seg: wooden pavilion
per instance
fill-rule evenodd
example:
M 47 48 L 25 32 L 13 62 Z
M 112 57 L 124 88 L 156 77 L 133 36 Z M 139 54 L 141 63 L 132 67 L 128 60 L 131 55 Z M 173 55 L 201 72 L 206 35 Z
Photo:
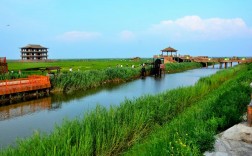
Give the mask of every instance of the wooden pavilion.
M 27 46 L 19 48 L 21 49 L 20 53 L 21 51 L 21 59 L 24 60 L 38 61 L 41 60 L 47 60 L 48 56 L 48 50 L 46 49 L 49 49 L 40 45 L 32 44 L 28 44 Z
M 162 58 L 164 64 L 173 62 L 177 62 L 174 60 L 174 57 L 177 57 L 177 50 L 169 46 L 169 47 L 166 48 L 160 51 L 163 53 L 160 55 L 155 55 L 154 58 Z M 167 55 L 164 55 L 164 52 L 167 52 Z M 169 54 L 170 51 L 170 56 Z M 174 53 L 176 54 L 173 54 Z
M 161 50 L 163 56 L 163 52 L 167 52 L 167 57 L 169 52 L 170 52 L 170 56 L 177 56 L 177 50 L 169 46 L 170 47 L 164 48 L 166 49 Z M 174 53 L 175 53 L 175 55 L 171 54 Z

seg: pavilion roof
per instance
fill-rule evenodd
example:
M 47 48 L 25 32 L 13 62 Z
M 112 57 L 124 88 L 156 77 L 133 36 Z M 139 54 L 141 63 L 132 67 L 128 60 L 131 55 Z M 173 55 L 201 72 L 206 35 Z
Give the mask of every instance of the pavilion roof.
M 177 52 L 177 50 L 171 47 L 168 47 L 162 50 L 160 51 L 165 52 Z
M 40 45 L 34 44 L 28 44 L 27 46 L 23 47 L 20 48 L 27 48 L 40 49 L 49 49 Z

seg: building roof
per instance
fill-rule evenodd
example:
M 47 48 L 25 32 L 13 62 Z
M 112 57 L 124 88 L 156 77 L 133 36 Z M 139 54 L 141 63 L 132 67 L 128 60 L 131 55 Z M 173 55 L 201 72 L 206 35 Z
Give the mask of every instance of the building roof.
M 177 50 L 171 47 L 167 47 L 169 48 L 166 48 L 160 51 L 165 52 L 177 52 Z
M 40 49 L 49 49 L 40 45 L 34 44 L 28 44 L 27 46 L 23 47 L 20 48 L 27 48 Z

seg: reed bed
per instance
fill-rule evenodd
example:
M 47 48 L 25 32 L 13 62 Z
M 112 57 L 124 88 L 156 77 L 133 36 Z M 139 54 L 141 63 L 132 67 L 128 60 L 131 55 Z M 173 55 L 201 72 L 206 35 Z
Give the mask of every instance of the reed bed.
M 108 68 L 101 70 L 94 70 L 82 71 L 68 72 L 62 73 L 56 76 L 51 78 L 51 81 L 53 88 L 54 91 L 68 92 L 72 92 L 76 90 L 86 90 L 90 88 L 92 88 L 100 86 L 105 83 L 114 82 L 123 82 L 140 77 L 140 68 L 122 67 L 114 67 L 112 68 Z M 175 65 L 165 65 L 169 67 L 168 70 L 175 72 L 201 67 L 199 63 L 192 63 L 186 62 L 188 63 L 170 63 Z M 151 70 L 151 66 L 146 66 L 146 70 L 147 72 Z
M 123 81 L 127 81 L 135 77 L 139 76 L 140 71 L 138 70 L 140 69 L 132 68 L 124 68 L 119 67 L 121 68 L 109 68 L 102 70 L 92 70 L 86 71 L 80 72 L 82 71 L 76 72 L 72 72 L 62 73 L 56 76 L 51 78 L 51 82 L 53 87 L 53 90 L 67 92 L 71 92 L 77 90 L 88 90 L 86 89 L 97 87 L 103 84 L 108 82 Z
M 184 112 L 174 118 L 171 122 L 166 124 L 162 127 L 154 132 L 150 135 L 143 141 L 134 145 L 131 149 L 124 153 L 124 155 L 195 155 L 202 155 L 205 151 L 213 149 L 213 145 L 215 140 L 214 136 L 218 133 L 235 124 L 241 122 L 241 117 L 246 110 L 246 107 L 250 100 L 249 96 L 250 92 L 249 85 L 252 80 L 252 70 L 248 71 L 248 72 L 241 74 L 236 78 L 226 82 L 220 87 L 209 94 L 202 100 L 198 102 Z
M 240 65 L 233 68 L 221 71 L 211 76 L 202 79 L 193 86 L 180 88 L 169 91 L 153 96 L 150 95 L 131 100 L 126 100 L 119 106 L 114 106 L 109 109 L 99 106 L 94 110 L 88 113 L 86 113 L 82 119 L 76 119 L 71 121 L 65 120 L 63 124 L 56 127 L 52 133 L 47 135 L 37 132 L 31 137 L 25 140 L 19 140 L 17 147 L 10 147 L 0 152 L 1 155 L 117 155 L 122 154 L 133 146 L 132 154 L 141 154 L 145 148 L 141 144 L 148 140 L 150 134 L 153 135 L 156 133 L 158 134 L 161 129 L 176 119 L 176 117 L 192 106 L 198 101 L 204 100 L 209 93 L 214 91 L 227 81 L 235 78 L 239 75 L 248 72 L 248 66 L 244 65 Z M 195 131 L 203 137 L 204 133 L 200 134 L 205 130 L 198 127 Z M 188 148 L 189 152 L 193 149 L 196 154 L 201 150 L 194 145 L 195 148 Z M 189 143 L 183 140 L 183 144 L 188 145 L 199 142 L 193 140 Z M 176 136 L 172 136 L 176 139 L 180 139 L 180 130 Z M 196 139 L 198 134 L 184 133 L 186 134 L 195 136 Z M 190 118 L 192 123 L 195 118 Z M 159 138 L 155 139 L 158 143 Z M 156 150 L 153 155 L 158 153 Z M 225 98 L 224 92 L 222 98 Z M 242 88 L 237 88 L 238 91 Z M 139 143 L 139 149 L 137 146 Z M 244 95 L 242 97 L 246 98 Z M 178 123 L 182 125 L 179 121 Z
M 19 78 L 26 78 L 29 76 L 27 74 L 23 74 L 13 73 L 8 73 L 4 74 L 0 74 L 0 80 L 7 80 Z
M 165 64 L 165 68 L 166 72 L 172 73 L 177 72 L 178 72 L 191 69 L 198 68 L 202 67 L 202 64 L 195 62 L 183 62 L 181 63 L 169 63 Z

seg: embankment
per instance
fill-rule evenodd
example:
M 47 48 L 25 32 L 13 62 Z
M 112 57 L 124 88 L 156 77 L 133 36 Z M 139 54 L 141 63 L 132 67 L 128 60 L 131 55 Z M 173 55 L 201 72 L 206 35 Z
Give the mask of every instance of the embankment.
M 94 70 L 79 72 L 81 71 L 63 73 L 51 78 L 52 90 L 50 91 L 55 92 L 72 92 L 78 90 L 86 90 L 92 88 L 98 87 L 104 84 L 111 83 L 120 83 L 128 81 L 135 79 L 140 78 L 140 76 L 141 68 L 119 67 L 115 67 L 113 68 L 109 68 L 101 70 Z M 185 63 L 176 63 L 166 64 L 166 72 L 169 73 L 179 72 L 191 69 L 199 68 L 202 67 L 200 63 L 187 62 Z M 147 66 L 146 68 L 147 74 L 148 75 L 150 74 L 151 66 Z

